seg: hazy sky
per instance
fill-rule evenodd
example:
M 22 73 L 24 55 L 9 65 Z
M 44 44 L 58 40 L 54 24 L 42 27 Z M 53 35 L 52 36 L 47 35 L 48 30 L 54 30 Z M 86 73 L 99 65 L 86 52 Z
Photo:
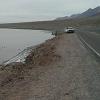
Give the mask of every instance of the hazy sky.
M 95 7 L 99 6 L 100 2 L 100 0 L 0 0 L 0 23 L 5 22 L 12 22 L 25 21 L 29 21 L 42 20 L 53 19 L 60 16 L 65 16 L 70 15 L 75 13 L 79 13 L 84 11 L 91 7 L 91 8 L 95 8 Z

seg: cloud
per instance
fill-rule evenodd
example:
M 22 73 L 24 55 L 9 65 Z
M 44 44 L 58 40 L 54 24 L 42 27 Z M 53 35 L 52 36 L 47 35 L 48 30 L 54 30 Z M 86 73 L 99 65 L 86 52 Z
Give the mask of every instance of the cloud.
M 39 20 L 40 19 L 49 19 L 54 18 L 59 16 L 63 16 L 70 15 L 74 13 L 79 13 L 84 11 L 91 7 L 92 8 L 96 7 L 96 5 L 97 7 L 99 3 L 100 5 L 100 0 L 0 0 L 0 17 L 3 17 L 3 15 L 5 19 L 6 17 L 19 18 L 26 18 L 33 19 L 31 18 Z

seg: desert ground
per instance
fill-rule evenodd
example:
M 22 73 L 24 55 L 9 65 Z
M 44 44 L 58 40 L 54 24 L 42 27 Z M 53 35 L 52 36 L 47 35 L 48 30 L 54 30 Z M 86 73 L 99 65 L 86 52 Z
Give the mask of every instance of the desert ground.
M 76 34 L 62 34 L 57 36 L 52 39 L 48 40 L 44 43 L 39 45 L 34 49 L 33 50 L 26 59 L 26 63 L 24 64 L 20 63 L 12 64 L 6 66 L 1 67 L 0 72 L 0 100 L 99 100 L 100 90 L 100 85 L 99 87 L 100 79 L 100 65 L 99 63 L 94 57 L 84 46 Z

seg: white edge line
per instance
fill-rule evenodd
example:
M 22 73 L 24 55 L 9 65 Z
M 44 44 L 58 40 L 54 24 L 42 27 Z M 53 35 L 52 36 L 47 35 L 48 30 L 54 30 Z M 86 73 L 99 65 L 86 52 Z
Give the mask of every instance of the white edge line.
M 86 42 L 85 41 L 81 36 L 79 36 L 82 41 L 93 51 L 96 55 L 100 57 L 100 54 L 90 45 Z

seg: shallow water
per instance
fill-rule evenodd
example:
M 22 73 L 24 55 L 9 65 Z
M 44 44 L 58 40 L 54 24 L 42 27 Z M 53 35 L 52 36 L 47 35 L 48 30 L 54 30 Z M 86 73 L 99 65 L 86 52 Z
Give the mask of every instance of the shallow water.
M 51 32 L 47 31 L 37 30 L 27 30 L 11 29 L 0 29 L 0 64 L 5 61 L 11 58 L 16 55 L 20 52 L 24 50 L 24 49 L 28 47 L 37 45 L 45 41 L 46 40 L 51 38 L 55 36 L 53 36 L 52 37 Z

